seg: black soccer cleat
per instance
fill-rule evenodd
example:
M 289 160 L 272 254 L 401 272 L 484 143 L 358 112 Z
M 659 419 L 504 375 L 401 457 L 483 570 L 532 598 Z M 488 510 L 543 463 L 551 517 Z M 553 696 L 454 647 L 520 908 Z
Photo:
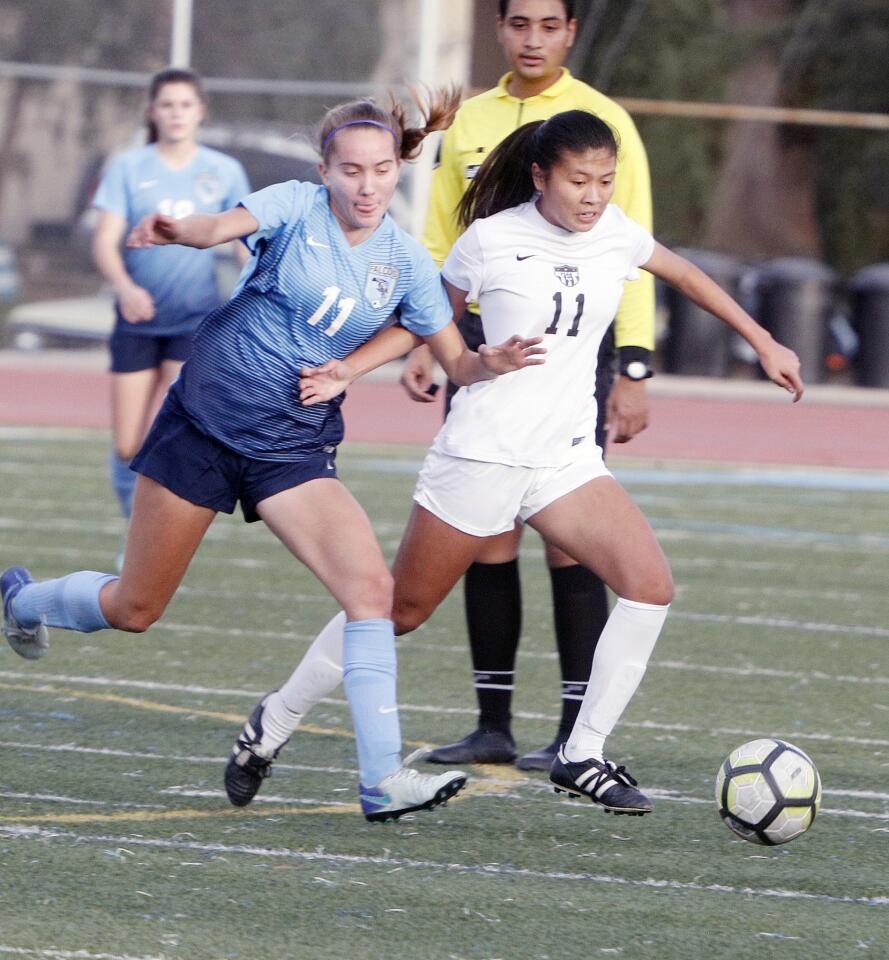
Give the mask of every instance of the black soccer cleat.
M 464 738 L 454 743 L 436 748 L 423 756 L 424 761 L 440 764 L 512 763 L 517 755 L 513 738 L 509 733 L 500 730 L 488 729 L 477 729 Z
M 549 745 L 523 755 L 515 761 L 515 766 L 519 769 L 525 771 L 550 771 L 558 752 L 560 740 L 556 739 Z
M 653 805 L 647 796 L 637 789 L 637 781 L 628 773 L 623 765 L 617 766 L 611 761 L 592 758 L 577 762 L 568 761 L 561 746 L 550 770 L 550 779 L 554 785 L 556 793 L 564 792 L 576 797 L 585 796 L 611 813 L 635 816 L 640 816 L 652 811 Z
M 231 803 L 236 806 L 246 806 L 251 802 L 261 787 L 263 780 L 271 776 L 273 762 L 287 741 L 271 750 L 261 748 L 263 734 L 262 717 L 267 696 L 254 709 L 236 741 L 224 772 L 224 783 L 227 795 Z

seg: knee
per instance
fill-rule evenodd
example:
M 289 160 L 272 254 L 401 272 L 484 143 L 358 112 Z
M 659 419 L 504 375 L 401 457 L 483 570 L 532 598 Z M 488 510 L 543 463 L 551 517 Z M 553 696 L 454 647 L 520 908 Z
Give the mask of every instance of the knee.
M 137 442 L 126 443 L 122 442 L 116 442 L 114 448 L 114 454 L 119 462 L 127 463 L 133 459 L 138 452 L 141 445 Z
M 420 604 L 403 599 L 396 599 L 392 615 L 396 637 L 413 631 L 423 624 L 428 619 L 429 613 Z
M 674 584 L 670 569 L 666 566 L 658 577 L 653 577 L 644 587 L 644 597 L 640 598 L 640 602 L 656 605 L 665 606 L 670 604 L 674 597 Z
M 127 632 L 142 633 L 148 630 L 162 615 L 164 608 L 156 604 L 149 602 L 134 601 L 124 604 L 107 618 L 113 627 Z
M 662 606 L 667 606 L 672 602 L 674 595 L 674 585 L 670 568 L 665 564 L 658 569 L 648 571 L 647 575 L 637 580 L 634 589 L 624 594 L 626 599 L 641 603 Z
M 351 600 L 343 604 L 346 613 L 349 620 L 358 620 L 382 618 L 387 618 L 391 616 L 394 586 L 392 577 L 387 568 L 383 567 L 379 570 L 364 577 L 364 581 L 353 590 Z

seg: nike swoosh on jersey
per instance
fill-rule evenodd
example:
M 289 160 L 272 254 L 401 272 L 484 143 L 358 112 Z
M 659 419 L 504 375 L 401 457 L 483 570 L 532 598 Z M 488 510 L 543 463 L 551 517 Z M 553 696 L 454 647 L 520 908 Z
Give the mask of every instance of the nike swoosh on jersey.
M 312 247 L 318 247 L 325 248 L 329 249 L 329 245 L 320 242 L 316 240 L 310 235 L 307 239 L 308 245 Z
M 380 706 L 377 711 L 381 714 L 388 714 L 392 713 L 397 712 L 398 708 L 397 706 L 393 707 L 388 707 L 388 708 Z
M 139 183 L 137 187 L 138 190 L 147 189 L 153 187 L 158 183 L 157 179 L 150 179 L 148 180 L 144 180 Z
M 519 261 L 523 261 L 535 256 L 534 254 L 526 255 L 522 256 L 517 254 L 515 258 Z

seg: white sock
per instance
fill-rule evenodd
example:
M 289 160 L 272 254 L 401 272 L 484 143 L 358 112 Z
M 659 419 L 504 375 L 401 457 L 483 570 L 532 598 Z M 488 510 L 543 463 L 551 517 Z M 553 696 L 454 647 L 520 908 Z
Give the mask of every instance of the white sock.
M 590 758 L 603 759 L 604 740 L 612 731 L 639 685 L 669 609 L 669 605 L 664 606 L 640 603 L 619 598 L 604 627 L 595 652 L 589 682 L 574 726 L 564 749 L 565 758 L 575 762 Z
M 345 612 L 340 612 L 325 626 L 306 652 L 299 664 L 290 677 L 279 689 L 267 697 L 263 717 L 263 750 L 274 750 L 286 741 L 297 728 L 308 711 L 320 700 L 334 691 L 343 680 L 343 633 L 346 620 Z

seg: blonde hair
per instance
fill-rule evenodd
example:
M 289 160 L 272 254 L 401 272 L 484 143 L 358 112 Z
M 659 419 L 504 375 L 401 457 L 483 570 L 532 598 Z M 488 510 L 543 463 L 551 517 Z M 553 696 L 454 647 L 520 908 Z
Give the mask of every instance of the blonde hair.
M 337 132 L 346 127 L 365 125 L 387 130 L 392 134 L 395 144 L 395 153 L 400 159 L 411 160 L 418 156 L 423 141 L 431 132 L 448 129 L 461 102 L 462 92 L 459 87 L 448 87 L 427 93 L 426 102 L 411 88 L 411 96 L 421 115 L 423 126 L 409 127 L 405 108 L 391 92 L 389 108 L 381 106 L 371 99 L 362 99 L 339 105 L 329 110 L 318 128 L 316 145 L 320 155 L 325 163 L 329 162 Z

